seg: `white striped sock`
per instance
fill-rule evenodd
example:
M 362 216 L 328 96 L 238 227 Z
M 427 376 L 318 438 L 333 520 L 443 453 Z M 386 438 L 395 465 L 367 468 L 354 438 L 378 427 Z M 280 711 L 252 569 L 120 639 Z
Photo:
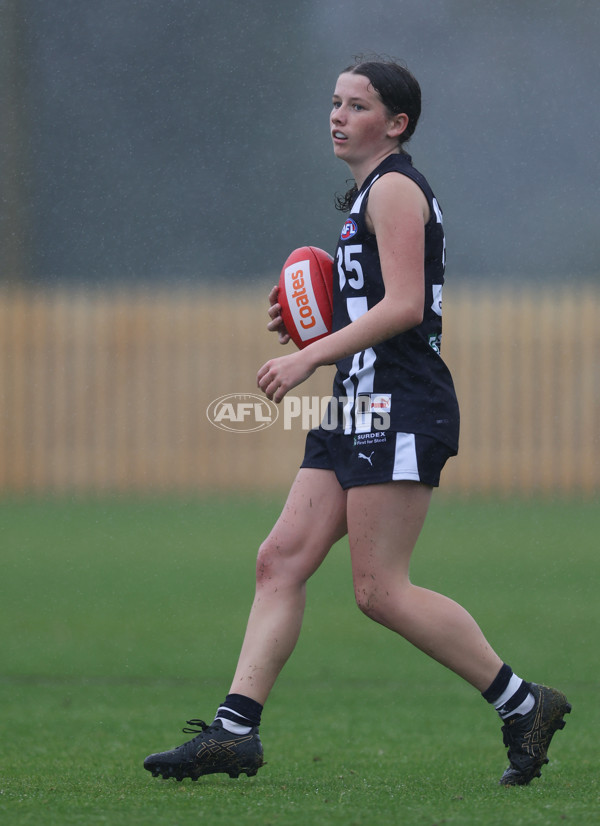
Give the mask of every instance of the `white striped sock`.
M 219 716 L 219 713 L 222 709 L 227 711 L 228 713 L 233 714 L 241 719 L 245 719 L 244 717 L 226 706 L 221 706 L 218 710 L 215 719 L 221 721 L 223 728 L 233 734 L 244 735 L 249 733 L 252 727 L 245 724 L 235 722 L 225 717 Z

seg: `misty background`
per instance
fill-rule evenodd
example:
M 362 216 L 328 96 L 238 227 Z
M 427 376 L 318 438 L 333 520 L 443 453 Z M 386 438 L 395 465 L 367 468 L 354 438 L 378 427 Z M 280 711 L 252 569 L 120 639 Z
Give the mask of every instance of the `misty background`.
M 426 174 L 444 210 L 450 278 L 529 279 L 532 283 L 598 281 L 599 227 L 597 206 L 600 177 L 598 154 L 600 5 L 594 0 L 369 0 L 309 0 L 292 4 L 278 0 L 93 0 L 0 0 L 1 279 L 3 283 L 61 284 L 200 283 L 257 282 L 276 276 L 291 249 L 308 243 L 333 251 L 343 216 L 333 208 L 334 193 L 346 190 L 350 171 L 332 155 L 328 119 L 335 78 L 357 53 L 376 52 L 404 60 L 423 87 L 423 115 L 409 147 L 415 166 Z

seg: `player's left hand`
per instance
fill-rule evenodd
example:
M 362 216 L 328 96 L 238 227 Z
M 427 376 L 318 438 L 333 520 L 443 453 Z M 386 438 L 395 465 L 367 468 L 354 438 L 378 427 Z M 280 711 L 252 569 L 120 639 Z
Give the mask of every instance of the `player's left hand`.
M 276 403 L 280 402 L 286 394 L 290 390 L 304 381 L 315 371 L 316 367 L 310 362 L 307 349 L 269 360 L 258 370 L 257 381 L 258 386 L 268 398 Z

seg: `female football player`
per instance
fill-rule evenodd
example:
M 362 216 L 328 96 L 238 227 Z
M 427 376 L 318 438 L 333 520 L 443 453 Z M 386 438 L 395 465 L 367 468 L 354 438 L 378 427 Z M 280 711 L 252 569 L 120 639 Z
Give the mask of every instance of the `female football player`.
M 156 776 L 197 779 L 201 775 L 219 772 L 254 775 L 264 760 L 258 731 L 262 709 L 299 636 L 305 604 L 306 584 L 337 540 L 348 535 L 357 605 L 369 617 L 395 632 L 478 689 L 500 714 L 510 764 L 499 781 L 504 785 L 527 784 L 540 773 L 552 737 L 571 708 L 562 692 L 521 680 L 490 646 L 476 622 L 464 608 L 445 596 L 413 584 L 408 576 L 410 559 L 445 462 L 458 451 L 459 412 L 451 376 L 440 355 L 445 248 L 441 209 L 427 181 L 413 166 L 404 146 L 417 127 L 421 106 L 420 85 L 404 67 L 388 60 L 359 61 L 339 74 L 333 96 L 330 131 L 334 154 L 348 165 L 356 184 L 337 205 L 348 214 L 336 250 L 334 270 L 334 312 L 332 333 L 299 351 L 269 360 L 258 372 L 258 385 L 268 398 L 278 402 L 322 365 L 337 364 L 330 414 L 336 415 L 337 429 L 319 428 L 308 433 L 304 458 L 280 517 L 258 554 L 255 597 L 231 689 L 210 726 L 199 720 L 189 721 L 195 737 L 177 748 L 147 757 L 144 766 Z M 270 296 L 270 330 L 278 332 L 281 343 L 288 342 L 275 287 Z

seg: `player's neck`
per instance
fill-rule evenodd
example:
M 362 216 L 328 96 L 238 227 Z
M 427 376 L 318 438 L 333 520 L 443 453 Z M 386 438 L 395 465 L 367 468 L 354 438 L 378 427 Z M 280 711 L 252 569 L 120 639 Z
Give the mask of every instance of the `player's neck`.
M 399 149 L 394 151 L 384 152 L 377 156 L 372 157 L 360 163 L 348 163 L 349 168 L 359 190 L 371 173 L 390 155 L 399 154 Z

